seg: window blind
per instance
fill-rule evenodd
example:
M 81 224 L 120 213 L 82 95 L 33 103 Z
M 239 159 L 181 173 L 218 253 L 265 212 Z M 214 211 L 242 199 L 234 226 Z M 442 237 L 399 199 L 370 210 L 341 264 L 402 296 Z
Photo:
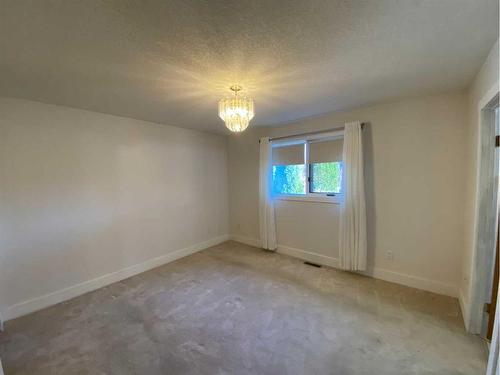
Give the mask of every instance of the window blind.
M 272 152 L 272 165 L 287 165 L 304 164 L 304 144 L 300 144 L 298 145 L 294 145 L 277 147 L 273 147 Z
M 309 145 L 309 163 L 316 163 L 335 162 L 342 161 L 343 143 L 343 139 L 336 139 L 334 140 L 311 142 Z

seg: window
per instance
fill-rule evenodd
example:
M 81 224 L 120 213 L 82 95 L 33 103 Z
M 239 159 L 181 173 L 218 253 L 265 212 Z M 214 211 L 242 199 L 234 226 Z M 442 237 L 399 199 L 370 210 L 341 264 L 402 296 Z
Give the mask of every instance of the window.
M 279 194 L 302 195 L 306 194 L 306 181 L 305 164 L 299 164 L 297 165 L 281 165 L 273 166 L 273 191 Z
M 323 163 L 314 163 L 310 164 L 310 193 L 340 194 L 341 190 L 342 166 L 342 162 L 325 162 Z
M 273 159 L 272 182 L 273 194 L 279 198 L 285 198 L 298 199 L 302 198 L 335 201 L 334 197 L 341 194 L 342 164 L 342 155 L 343 139 L 322 139 L 311 141 L 302 141 L 291 144 L 279 144 L 273 145 Z

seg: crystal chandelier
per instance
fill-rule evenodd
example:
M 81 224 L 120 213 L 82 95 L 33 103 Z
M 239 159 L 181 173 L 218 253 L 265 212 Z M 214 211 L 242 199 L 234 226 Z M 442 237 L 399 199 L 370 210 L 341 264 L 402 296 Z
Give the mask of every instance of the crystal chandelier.
M 254 105 L 253 100 L 245 97 L 238 96 L 238 92 L 242 89 L 240 85 L 234 85 L 229 88 L 234 92 L 234 97 L 221 99 L 219 102 L 219 117 L 224 121 L 227 128 L 233 132 L 243 132 L 248 126 L 250 121 L 254 116 Z

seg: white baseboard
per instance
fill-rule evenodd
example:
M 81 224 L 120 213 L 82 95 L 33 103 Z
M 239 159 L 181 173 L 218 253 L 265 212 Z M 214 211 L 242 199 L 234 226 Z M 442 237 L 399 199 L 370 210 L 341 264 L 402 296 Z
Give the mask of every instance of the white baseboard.
M 106 286 L 168 263 L 229 240 L 230 235 L 223 235 L 182 249 L 180 249 L 172 252 L 120 270 L 71 286 L 54 292 L 19 303 L 6 308 L 3 314 L 5 321 L 19 317 L 41 309 L 45 308 Z
M 278 250 L 277 248 L 278 253 L 286 254 L 287 255 L 301 259 L 311 262 L 329 266 L 331 267 L 338 268 L 339 263 L 337 258 L 330 257 L 323 255 L 302 250 L 288 246 L 278 245 Z
M 375 278 L 415 288 L 453 297 L 458 297 L 458 289 L 456 286 L 428 279 L 424 278 L 396 272 L 379 268 L 373 268 L 361 274 Z M 284 254 L 301 259 L 312 262 L 336 268 L 338 268 L 338 260 L 339 259 L 283 245 L 278 245 L 278 252 Z M 232 234 L 231 239 L 252 246 L 259 247 L 259 240 Z
M 460 306 L 462 313 L 463 318 L 466 331 L 469 332 L 470 319 L 469 304 L 465 297 L 462 289 L 459 290 L 459 295 L 458 297 Z
M 261 243 L 260 240 L 253 238 L 237 235 L 231 235 L 230 238 L 235 241 L 241 243 L 251 246 L 260 248 L 261 247 Z
M 429 279 L 401 273 L 379 268 L 372 268 L 362 274 L 386 281 L 392 282 L 414 288 L 452 297 L 458 297 L 458 288 L 453 285 L 444 283 Z

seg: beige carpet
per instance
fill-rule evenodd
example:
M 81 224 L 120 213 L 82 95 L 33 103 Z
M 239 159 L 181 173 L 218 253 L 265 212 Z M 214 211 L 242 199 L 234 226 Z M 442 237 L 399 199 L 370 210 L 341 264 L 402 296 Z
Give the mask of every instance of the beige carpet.
M 114 374 L 118 375 L 133 374 L 149 375 L 162 374 L 302 374 L 306 375 L 321 374 L 483 374 L 485 370 L 485 351 L 479 338 L 465 334 L 457 300 L 450 298 L 328 268 L 313 268 L 294 258 L 267 252 L 234 242 L 227 242 L 223 244 L 72 300 L 16 320 L 6 322 L 6 332 L 0 335 L 0 353 L 6 375 L 29 374 Z

